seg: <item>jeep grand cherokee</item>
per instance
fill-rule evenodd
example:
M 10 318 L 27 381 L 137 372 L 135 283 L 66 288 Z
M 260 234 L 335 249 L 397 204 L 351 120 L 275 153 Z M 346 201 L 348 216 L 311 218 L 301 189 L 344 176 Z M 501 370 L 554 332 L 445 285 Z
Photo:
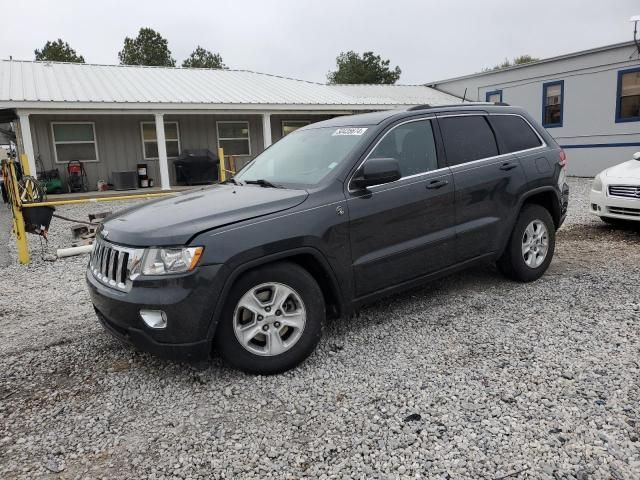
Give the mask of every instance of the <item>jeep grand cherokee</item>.
M 208 357 L 215 348 L 230 365 L 254 373 L 269 374 L 285 371 L 301 363 L 317 346 L 326 317 L 346 317 L 371 300 L 480 263 L 496 262 L 500 270 L 512 279 L 525 282 L 536 280 L 547 270 L 554 252 L 556 230 L 566 216 L 568 188 L 565 182 L 565 155 L 551 136 L 522 109 L 502 105 L 470 104 L 433 108 L 427 106 L 336 118 L 310 125 L 293 132 L 262 153 L 231 180 L 126 210 L 107 220 L 98 235 L 86 276 L 96 313 L 103 326 L 115 336 L 145 350 L 169 357 L 195 360 Z

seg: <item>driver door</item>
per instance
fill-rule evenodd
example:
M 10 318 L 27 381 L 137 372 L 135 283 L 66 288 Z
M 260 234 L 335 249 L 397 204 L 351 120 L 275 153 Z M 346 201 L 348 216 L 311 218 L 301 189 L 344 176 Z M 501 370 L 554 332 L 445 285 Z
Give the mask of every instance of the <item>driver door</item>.
M 370 158 L 393 158 L 398 159 L 402 177 L 397 181 L 358 191 L 349 189 L 347 198 L 350 220 L 350 238 L 356 297 L 361 297 L 440 270 L 452 264 L 454 260 L 455 223 L 454 208 L 454 186 L 450 169 L 441 165 L 432 120 L 419 118 L 392 126 L 369 154 L 366 161 Z

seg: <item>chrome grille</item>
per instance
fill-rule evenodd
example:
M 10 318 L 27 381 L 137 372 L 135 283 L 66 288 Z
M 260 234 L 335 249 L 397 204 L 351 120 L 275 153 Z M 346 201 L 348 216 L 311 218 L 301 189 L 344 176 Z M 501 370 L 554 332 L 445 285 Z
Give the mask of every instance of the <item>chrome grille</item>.
M 638 209 L 634 208 L 616 207 L 610 206 L 612 207 L 608 207 L 608 211 L 613 214 L 632 216 L 636 217 L 640 217 L 640 208 Z
M 97 237 L 94 243 L 94 247 L 90 258 L 89 267 L 94 277 L 102 283 L 111 287 L 126 291 L 130 289 L 132 277 L 134 277 L 136 268 L 139 264 L 143 251 L 142 249 L 133 249 L 113 244 L 106 241 L 100 237 Z
M 609 195 L 619 197 L 633 198 L 640 199 L 640 186 L 616 185 L 609 185 Z

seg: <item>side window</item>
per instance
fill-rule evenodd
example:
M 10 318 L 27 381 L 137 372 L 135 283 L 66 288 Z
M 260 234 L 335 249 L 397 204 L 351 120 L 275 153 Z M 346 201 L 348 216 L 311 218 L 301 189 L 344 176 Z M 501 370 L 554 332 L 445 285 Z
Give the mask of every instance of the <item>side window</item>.
M 370 154 L 369 158 L 393 158 L 398 159 L 402 177 L 424 173 L 438 168 L 435 142 L 432 127 L 430 120 L 422 120 L 406 123 L 398 126 L 389 131 L 383 139 Z
M 484 158 L 495 156 L 499 154 L 495 136 L 485 117 L 480 115 L 448 117 L 439 119 L 439 123 L 445 145 L 445 149 L 449 166 L 452 166 Z
M 562 127 L 563 121 L 563 108 L 564 86 L 564 81 L 547 82 L 543 84 L 543 100 L 542 124 L 544 128 L 556 127 Z
M 542 144 L 539 138 L 526 121 L 521 117 L 514 115 L 490 115 L 489 119 L 498 137 L 506 149 L 505 153 L 510 153 L 537 147 Z

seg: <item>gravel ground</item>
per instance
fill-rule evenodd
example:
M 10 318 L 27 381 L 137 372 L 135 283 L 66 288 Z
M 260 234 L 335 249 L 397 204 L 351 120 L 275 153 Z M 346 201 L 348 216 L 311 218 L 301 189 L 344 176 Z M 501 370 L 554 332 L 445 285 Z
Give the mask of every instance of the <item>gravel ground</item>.
M 35 478 L 48 475 L 59 478 L 457 478 L 640 479 L 640 236 L 637 231 L 607 227 L 587 213 L 588 180 L 573 179 L 570 216 L 558 235 L 557 253 L 548 273 L 536 283 L 524 285 L 504 280 L 492 267 L 474 269 L 366 308 L 357 318 L 332 322 L 317 352 L 297 370 L 272 377 L 249 376 L 229 369 L 215 359 L 209 364 L 191 365 L 163 361 L 118 345 L 95 322 L 83 279 L 86 256 L 49 263 L 36 256 L 30 267 L 8 266 L 0 270 L 0 478 Z M 66 225 L 56 222 L 51 231 L 51 244 L 67 245 Z M 87 213 L 87 207 L 59 208 L 62 214 L 78 217 Z

